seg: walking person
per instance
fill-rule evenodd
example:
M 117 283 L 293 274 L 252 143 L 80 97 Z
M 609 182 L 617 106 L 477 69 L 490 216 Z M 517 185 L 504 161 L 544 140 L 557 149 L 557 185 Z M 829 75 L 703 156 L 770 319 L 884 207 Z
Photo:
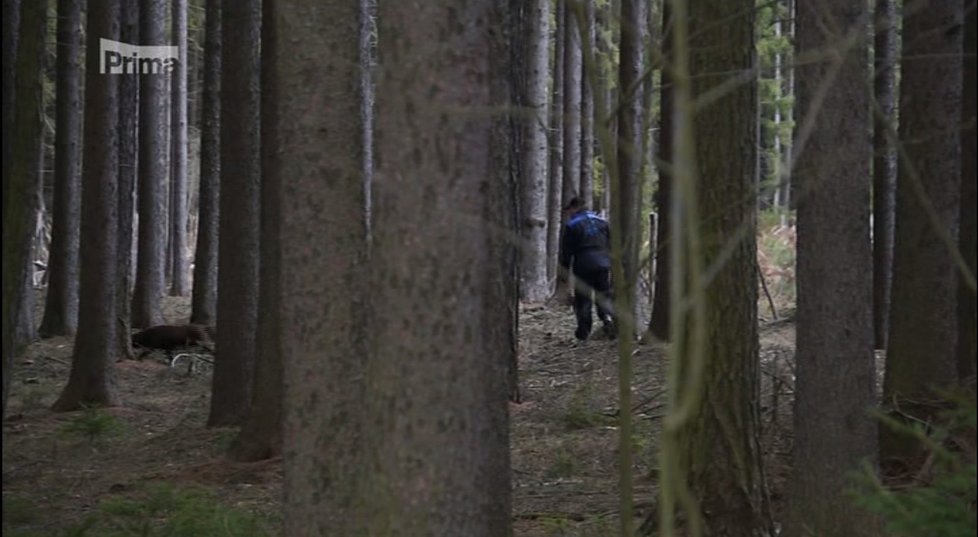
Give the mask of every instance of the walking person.
M 575 337 L 582 341 L 587 339 L 592 330 L 592 304 L 596 304 L 598 317 L 602 322 L 607 337 L 614 337 L 615 333 L 611 307 L 610 278 L 610 229 L 607 221 L 594 213 L 586 210 L 582 199 L 574 196 L 564 208 L 566 221 L 563 232 L 559 264 L 566 270 L 571 269 L 575 278 L 574 295 L 574 309 L 577 322 Z M 596 300 L 592 300 L 593 293 Z

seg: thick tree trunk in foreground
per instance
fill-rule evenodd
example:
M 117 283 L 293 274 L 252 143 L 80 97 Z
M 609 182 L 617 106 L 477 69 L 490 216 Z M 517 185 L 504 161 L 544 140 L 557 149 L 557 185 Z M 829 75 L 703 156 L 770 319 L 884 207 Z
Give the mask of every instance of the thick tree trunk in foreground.
M 682 83 L 691 86 L 691 101 L 679 104 L 679 79 L 674 80 L 678 108 L 677 127 L 687 120 L 697 98 L 741 72 L 749 82 L 736 86 L 706 106 L 696 106 L 691 127 L 695 135 L 695 151 L 682 147 L 692 140 L 687 136 L 677 138 L 677 165 L 698 167 L 697 206 L 703 267 L 713 267 L 721 257 L 725 258 L 701 296 L 703 310 L 702 325 L 686 325 L 684 343 L 687 353 L 681 356 L 683 375 L 691 375 L 696 354 L 687 351 L 701 347 L 702 385 L 680 392 L 681 398 L 697 397 L 697 403 L 678 432 L 677 453 L 682 475 L 698 505 L 706 535 L 764 537 L 773 533 L 762 469 L 759 441 L 757 300 L 756 215 L 755 169 L 758 133 L 755 112 L 757 101 L 755 69 L 753 0 L 706 0 L 691 4 L 689 15 L 689 78 Z M 674 12 L 677 34 L 681 14 Z M 702 285 L 697 278 L 688 285 Z
M 798 69 L 798 103 L 807 114 L 816 106 L 814 126 L 797 163 L 796 184 L 804 194 L 798 197 L 798 297 L 794 437 L 794 460 L 798 462 L 789 485 L 792 510 L 785 530 L 788 535 L 877 535 L 872 519 L 845 494 L 851 486 L 850 475 L 877 455 L 877 421 L 866 411 L 876 403 L 872 286 L 872 246 L 870 238 L 870 180 L 871 142 L 864 129 L 871 120 L 866 39 L 843 50 L 844 56 L 825 55 L 823 61 L 806 64 Z M 808 57 L 836 46 L 865 25 L 867 4 L 845 0 L 819 0 L 798 7 L 796 44 L 799 57 Z M 819 90 L 830 76 L 833 89 L 819 102 Z
M 264 144 L 271 144 L 269 173 L 281 191 L 280 207 L 291 207 L 280 212 L 282 264 L 299 269 L 284 271 L 280 288 L 283 352 L 285 357 L 285 435 L 289 440 L 285 454 L 285 518 L 287 535 L 368 535 L 369 485 L 360 471 L 369 459 L 362 435 L 366 416 L 366 375 L 372 361 L 368 355 L 365 299 L 370 292 L 365 284 L 367 255 L 362 159 L 361 106 L 356 90 L 359 80 L 359 0 L 350 0 L 284 5 L 274 0 L 272 14 L 264 22 L 272 27 L 271 50 L 262 49 L 275 76 L 268 77 L 275 100 L 264 112 Z M 302 47 L 293 44 L 292 36 L 301 36 Z M 321 109 L 323 113 L 309 117 L 308 109 Z M 328 430 L 316 425 L 334 423 Z
M 469 111 L 508 107 L 497 98 L 502 75 L 496 63 L 508 54 L 498 46 L 506 30 L 499 27 L 504 9 L 482 0 L 467 3 L 461 8 L 449 1 L 381 4 L 379 14 L 382 59 L 377 94 L 376 224 L 372 254 L 374 338 L 366 374 L 370 393 L 364 403 L 368 474 L 373 477 L 365 485 L 371 504 L 365 534 L 395 527 L 401 535 L 509 535 L 511 526 L 507 404 L 508 323 L 500 322 L 500 269 L 506 252 L 499 250 L 500 238 L 516 230 L 499 208 L 503 169 L 497 164 L 508 149 L 499 146 L 499 124 L 490 116 Z M 452 80 L 452 84 L 432 86 L 425 80 Z M 458 158 L 441 159 L 441 150 Z M 429 189 L 440 192 L 439 196 L 423 195 Z M 400 247 L 410 239 L 412 248 Z M 444 36 L 432 42 L 430 35 Z

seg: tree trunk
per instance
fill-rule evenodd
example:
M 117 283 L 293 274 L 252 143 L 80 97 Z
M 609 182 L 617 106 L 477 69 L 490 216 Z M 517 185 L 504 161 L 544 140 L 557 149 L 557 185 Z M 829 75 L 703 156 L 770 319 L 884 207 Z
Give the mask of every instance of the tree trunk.
M 896 67 L 899 53 L 898 18 L 898 8 L 896 0 L 876 0 L 876 29 L 874 45 L 874 90 L 875 106 L 873 110 L 873 226 L 873 291 L 875 348 L 880 349 L 885 348 L 887 336 L 892 274 L 895 193 L 897 170 L 897 159 L 891 133 L 896 130 Z
M 674 64 L 685 71 L 688 60 L 689 72 L 674 77 L 676 116 L 675 188 L 696 193 L 694 209 L 687 206 L 683 213 L 699 216 L 684 222 L 683 230 L 689 232 L 691 257 L 702 262 L 682 264 L 692 295 L 692 325 L 686 324 L 677 363 L 683 388 L 673 385 L 689 414 L 665 437 L 680 473 L 663 481 L 686 484 L 699 506 L 685 509 L 688 521 L 700 520 L 705 534 L 729 536 L 765 536 L 773 534 L 761 463 L 758 408 L 757 262 L 755 237 L 756 215 L 755 171 L 758 132 L 755 118 L 756 94 L 753 0 L 712 0 L 692 3 L 690 12 L 674 11 Z M 696 99 L 738 73 L 747 80 L 706 105 L 700 104 L 691 118 Z M 702 287 L 704 267 L 716 270 L 707 287 Z M 694 169 L 699 183 L 689 185 Z M 674 471 L 669 461 L 662 461 L 670 474 Z M 675 405 L 667 422 L 676 419 Z M 695 149 L 690 148 L 694 131 L 696 135 Z M 672 253 L 677 256 L 681 248 L 677 243 Z
M 596 137 L 599 141 L 602 135 L 607 135 L 610 141 L 614 138 L 609 119 L 612 106 L 609 67 L 612 61 L 611 54 L 611 44 L 608 37 L 612 32 L 612 9 L 611 2 L 608 2 L 595 11 L 594 26 L 595 37 L 594 42 L 594 51 L 596 62 L 596 71 L 593 75 L 598 82 L 597 87 L 593 88 L 592 99 L 595 103 L 603 103 L 603 108 L 594 110 L 593 129 Z M 609 178 L 608 167 L 609 157 L 606 152 L 613 152 L 613 148 L 605 148 L 599 143 L 596 147 L 599 159 L 602 165 L 602 173 L 600 178 L 595 177 L 593 207 L 595 212 L 607 215 L 608 204 L 604 201 L 609 190 Z
M 973 5 L 966 13 L 964 32 L 964 49 L 962 73 L 963 81 L 961 129 L 961 175 L 960 250 L 971 272 L 972 284 L 968 284 L 965 278 L 961 277 L 958 287 L 958 327 L 959 331 L 958 358 L 958 380 L 975 390 L 976 360 L 978 349 L 976 341 L 976 291 L 973 283 L 976 270 L 976 251 L 978 238 L 978 216 L 976 182 L 978 178 L 978 159 L 976 155 L 976 99 L 978 74 L 976 69 L 976 10 Z
M 797 292 L 798 299 L 794 434 L 794 461 L 804 461 L 804 466 L 796 465 L 789 485 L 791 514 L 787 519 L 786 535 L 876 535 L 878 530 L 860 507 L 855 506 L 845 492 L 851 487 L 850 476 L 866 460 L 873 461 L 877 452 L 877 421 L 865 411 L 875 404 L 875 359 L 873 351 L 872 254 L 869 219 L 871 142 L 864 132 L 871 119 L 866 40 L 861 40 L 846 48 L 842 57 L 831 56 L 799 66 L 798 104 L 801 110 L 818 110 L 803 153 L 799 157 L 795 182 L 805 194 L 797 200 L 798 214 Z M 831 48 L 865 27 L 868 4 L 846 0 L 820 0 L 799 6 L 796 44 L 799 55 L 809 56 Z M 820 87 L 829 82 L 832 90 L 819 100 Z
M 294 268 L 281 272 L 280 306 L 285 379 L 285 434 L 290 446 L 285 455 L 285 530 L 288 535 L 302 536 L 366 534 L 369 492 L 361 470 L 370 458 L 362 433 L 366 425 L 367 371 L 372 362 L 367 343 L 367 289 L 364 266 L 368 260 L 362 161 L 364 155 L 360 96 L 355 92 L 361 80 L 359 56 L 359 0 L 285 4 L 272 0 L 272 12 L 266 22 L 271 32 L 262 51 L 276 76 L 267 78 L 272 94 L 271 109 L 263 109 L 264 145 L 271 146 L 269 175 L 281 192 L 280 212 L 282 264 Z M 333 423 L 328 432 L 315 424 Z M 310 108 L 322 110 L 310 117 Z
M 634 319 L 635 292 L 638 270 L 638 249 L 642 234 L 638 218 L 642 177 L 642 159 L 644 117 L 642 103 L 643 84 L 640 77 L 644 69 L 643 53 L 647 4 L 645 0 L 621 0 L 621 35 L 619 71 L 618 77 L 622 100 L 618 110 L 618 140 L 616 148 L 618 177 L 612 179 L 611 223 L 613 232 L 612 242 L 620 242 L 620 251 L 623 272 L 613 277 L 619 335 L 634 334 L 638 319 Z
M 24 200 L 28 216 L 28 249 L 27 256 L 23 258 L 24 265 L 20 271 L 21 279 L 17 292 L 21 294 L 20 302 L 21 306 L 14 330 L 14 352 L 18 354 L 37 339 L 37 328 L 34 321 L 34 261 L 37 249 L 44 241 L 44 196 L 42 192 L 44 179 L 44 135 L 46 130 L 42 119 L 41 127 L 37 134 L 37 139 L 31 142 L 34 169 L 29 174 L 33 181 L 30 186 L 29 195 Z M 42 87 L 46 80 L 47 47 L 45 43 L 38 59 Z M 23 5 L 21 5 L 21 29 L 28 28 L 27 24 L 34 24 L 34 29 L 38 28 L 38 18 L 25 23 Z M 42 117 L 47 109 L 42 91 L 38 104 Z M 47 13 L 43 17 L 46 26 Z M 12 149 L 18 148 L 15 141 Z M 43 32 L 47 35 L 47 25 Z
M 282 293 L 282 273 L 280 261 L 282 254 L 282 180 L 293 181 L 294 176 L 285 176 L 279 171 L 283 169 L 278 152 L 283 150 L 282 135 L 291 140 L 289 131 L 283 132 L 281 121 L 284 115 L 294 121 L 295 110 L 278 106 L 284 95 L 293 95 L 294 87 L 282 88 L 279 84 L 284 69 L 287 83 L 293 80 L 290 64 L 282 62 L 278 52 L 281 45 L 278 35 L 279 29 L 290 30 L 284 35 L 295 36 L 295 30 L 288 26 L 280 28 L 281 22 L 274 19 L 278 5 L 266 0 L 262 4 L 263 23 L 261 29 L 262 46 L 260 62 L 261 151 L 260 232 L 259 288 L 255 369 L 251 407 L 240 433 L 229 454 L 235 460 L 252 461 L 270 458 L 280 455 L 283 449 L 283 406 L 284 390 L 283 367 L 283 315 L 280 308 Z M 330 104 L 335 104 L 337 99 L 329 99 Z M 310 80 L 302 83 L 317 84 Z M 311 46 L 308 42 L 303 41 L 304 46 Z M 282 17 L 290 16 L 287 10 Z M 323 140 L 330 144 L 334 140 Z
M 774 86 L 773 99 L 772 149 L 771 156 L 769 178 L 764 185 L 766 190 L 768 185 L 774 185 L 771 202 L 771 207 L 781 213 L 789 209 L 782 204 L 782 175 L 784 163 L 781 134 L 783 121 L 781 108 L 782 90 L 784 83 L 783 77 L 784 55 L 780 49 L 774 53 L 774 69 L 773 78 Z M 773 25 L 774 29 L 774 37 L 777 42 L 782 41 L 784 35 L 783 28 L 783 22 L 784 16 L 780 13 L 781 6 L 779 2 L 775 4 Z
M 220 122 L 221 44 L 221 0 L 207 0 L 205 11 L 206 28 L 205 32 L 200 149 L 199 200 L 197 241 L 194 264 L 191 323 L 212 325 L 216 322 L 217 283 L 220 171 Z
M 33 244 L 36 206 L 39 182 L 38 156 L 42 139 L 43 80 L 46 19 L 46 5 L 40 2 L 26 2 L 15 6 L 19 11 L 17 19 L 24 38 L 18 43 L 12 72 L 16 82 L 12 90 L 14 107 L 5 145 L 8 154 L 3 161 L 3 285 L 2 340 L 4 393 L 3 398 L 4 415 L 9 391 L 14 355 L 19 353 L 18 326 L 22 310 L 30 305 L 25 302 L 24 284 Z
M 187 130 L 187 0 L 174 0 L 172 7 L 172 41 L 178 48 L 178 60 L 171 79 L 171 153 L 170 224 L 170 238 L 172 261 L 172 271 L 170 275 L 171 287 L 170 292 L 171 296 L 186 296 L 190 286 L 187 254 L 186 249 L 188 179 L 187 174 L 188 143 Z
M 118 208 L 119 214 L 117 242 L 118 276 L 116 291 L 116 316 L 119 330 L 117 336 L 120 358 L 132 358 L 131 325 L 133 239 L 135 198 L 137 181 L 139 90 L 139 76 L 127 74 L 119 77 L 119 143 Z M 120 38 L 123 43 L 139 43 L 139 2 L 121 2 L 121 17 Z
M 224 3 L 222 11 L 221 150 L 221 184 L 219 233 L 217 350 L 212 387 L 211 407 L 208 424 L 212 426 L 237 425 L 247 416 L 252 399 L 252 385 L 254 376 L 259 284 L 260 172 L 259 113 L 259 53 L 261 6 L 259 0 L 242 0 Z
M 581 161 L 580 196 L 585 203 L 587 209 L 591 210 L 594 206 L 593 194 L 594 190 L 594 147 L 595 141 L 594 100 L 592 82 L 596 80 L 597 73 L 586 72 L 582 67 L 581 104 Z M 582 47 L 586 47 L 590 54 L 594 54 L 595 48 L 595 9 L 593 0 L 583 0 L 584 18 L 585 25 L 582 29 L 581 39 Z
M 782 214 L 781 225 L 786 225 L 788 212 L 796 209 L 793 193 L 793 165 L 794 161 L 793 150 L 793 141 L 789 138 L 789 142 L 783 149 L 785 163 L 780 181 L 781 199 L 781 206 L 785 209 Z M 784 0 L 786 5 L 786 24 L 787 28 L 785 32 L 787 39 L 794 40 L 796 33 L 796 26 L 794 22 L 796 14 L 796 0 Z M 784 98 L 790 100 L 795 99 L 795 69 L 787 69 L 786 86 Z M 794 123 L 794 106 L 788 107 L 785 114 L 785 122 Z M 789 65 L 794 63 L 794 55 L 789 50 L 789 57 L 784 61 Z
M 672 230 L 673 218 L 671 209 L 672 189 L 672 165 L 674 117 L 672 78 L 668 69 L 662 68 L 660 77 L 660 114 L 659 141 L 656 151 L 658 178 L 658 185 L 653 199 L 658 215 L 655 260 L 654 291 L 649 329 L 652 334 L 661 340 L 668 340 L 670 336 L 670 293 L 671 245 L 675 242 Z M 669 2 L 664 2 L 662 10 L 662 44 L 661 51 L 664 65 L 670 65 L 672 61 L 671 9 Z
M 86 53 L 85 79 L 84 160 L 82 179 L 81 239 L 86 246 L 81 251 L 79 311 L 86 313 L 80 316 L 68 383 L 53 406 L 54 411 L 76 410 L 83 405 L 114 405 L 119 403 L 115 383 L 115 363 L 118 355 L 116 310 L 115 306 L 118 264 L 116 257 L 118 209 L 118 78 L 100 73 L 99 47 L 89 46 Z M 107 39 L 118 40 L 120 28 L 120 5 L 118 0 L 106 0 L 88 5 L 86 30 L 88 36 L 103 36 Z
M 563 51 L 565 46 L 566 21 L 564 15 L 566 8 L 565 2 L 557 2 L 555 6 L 554 48 L 554 67 L 550 121 L 550 149 L 549 158 L 547 212 L 548 216 L 547 261 L 547 275 L 551 288 L 558 277 L 558 260 L 562 226 L 563 172 L 563 132 L 564 72 Z
M 11 132 L 13 127 L 15 104 L 15 79 L 20 19 L 21 0 L 2 0 L 2 125 L 2 162 L 9 162 L 12 140 Z M 8 178 L 5 174 L 3 179 L 3 188 L 6 189 Z
M 23 234 L 26 238 L 26 215 L 7 211 L 4 203 L 3 218 L 4 225 L 3 254 L 4 265 L 2 318 L 3 322 L 2 348 L 3 360 L 3 401 L 4 417 L 14 356 L 14 323 L 9 321 L 23 306 L 21 296 L 11 294 L 14 288 L 8 278 L 21 273 L 13 263 L 15 259 L 21 259 L 30 254 L 21 252 Z M 6 170 L 11 161 L 11 151 L 15 104 L 15 80 L 20 13 L 20 0 L 2 0 L 2 108 L 2 159 L 3 167 L 2 185 L 3 201 L 12 200 L 12 194 L 8 195 L 10 184 L 10 177 Z M 15 188 L 24 187 L 18 181 Z
M 282 243 L 284 264 L 317 269 L 283 272 L 283 322 L 296 332 L 285 340 L 288 417 L 286 436 L 295 439 L 295 450 L 286 453 L 286 532 L 293 535 L 367 534 L 395 528 L 402 535 L 506 535 L 509 531 L 505 361 L 488 349 L 500 349 L 498 341 L 478 343 L 465 335 L 474 330 L 484 334 L 488 303 L 477 300 L 475 309 L 457 310 L 453 296 L 487 297 L 498 272 L 489 231 L 501 223 L 488 199 L 473 186 L 494 174 L 488 171 L 493 159 L 491 117 L 438 113 L 436 104 L 479 108 L 500 105 L 490 100 L 491 51 L 488 3 L 469 5 L 458 17 L 475 25 L 472 31 L 449 25 L 446 7 L 431 2 L 408 7 L 402 4 L 381 5 L 381 49 L 396 55 L 383 64 L 377 93 L 378 153 L 374 274 L 378 287 L 361 278 L 367 254 L 363 228 L 363 192 L 357 159 L 361 154 L 356 88 L 356 2 L 320 10 L 290 8 L 275 15 L 277 35 L 303 35 L 302 43 L 321 45 L 286 51 L 289 40 L 279 43 L 277 79 L 290 96 L 276 110 L 283 182 Z M 450 75 L 455 83 L 438 87 L 433 95 L 418 82 Z M 314 423 L 339 423 L 326 443 Z M 315 121 L 307 121 L 309 106 L 332 103 Z M 365 301 L 369 296 L 380 322 L 367 324 Z M 434 24 L 452 47 L 427 39 Z M 426 183 L 445 195 L 432 196 L 412 187 Z M 463 158 L 444 161 L 434 153 L 437 147 Z M 444 318 L 463 321 L 447 331 L 440 330 Z M 373 345 L 368 347 L 366 335 L 380 328 Z M 324 48 L 334 51 L 330 56 L 304 52 Z M 421 259 L 434 271 L 414 271 Z M 407 236 L 415 238 L 411 248 L 400 248 Z M 418 478 L 439 486 L 417 488 Z M 440 179 L 449 175 L 459 179 L 451 185 Z M 322 181 L 322 169 L 328 170 L 332 181 Z M 417 309 L 421 295 L 430 308 Z M 330 475 L 328 488 L 317 476 Z M 415 78 L 421 68 L 432 75 Z
M 167 212 L 166 183 L 169 167 L 169 147 L 167 143 L 167 125 L 166 94 L 169 90 L 166 76 L 161 73 L 141 73 L 139 95 L 138 209 L 139 214 L 137 266 L 132 308 L 132 323 L 134 327 L 143 328 L 154 326 L 162 323 L 161 301 L 164 293 L 167 240 Z M 165 45 L 166 0 L 141 0 L 140 13 L 140 37 L 142 45 Z
M 603 193 L 603 203 L 608 214 L 612 211 L 611 190 L 612 178 L 610 172 L 611 165 L 610 161 L 617 160 L 618 130 L 618 115 L 617 111 L 621 100 L 621 88 L 611 83 L 618 75 L 620 61 L 615 52 L 620 50 L 620 6 L 621 0 L 609 0 L 606 5 L 607 23 L 609 27 L 605 30 L 610 34 L 608 46 L 608 56 L 606 69 L 605 106 L 606 127 L 609 131 L 611 142 L 608 153 L 605 157 L 605 173 L 606 187 Z
M 364 211 L 365 231 L 368 244 L 372 241 L 371 234 L 372 210 L 372 192 L 374 159 L 373 155 L 374 137 L 375 93 L 374 73 L 377 61 L 377 23 L 376 18 L 377 0 L 360 0 L 359 56 L 360 68 L 360 100 L 362 128 L 362 148 L 363 152 L 362 165 L 363 169 Z
M 377 91 L 378 150 L 376 222 L 373 253 L 373 343 L 366 373 L 371 392 L 363 407 L 367 415 L 363 437 L 368 449 L 366 490 L 372 503 L 364 530 L 337 533 L 370 534 L 394 527 L 401 535 L 509 535 L 511 530 L 507 403 L 508 324 L 500 322 L 499 312 L 506 302 L 500 291 L 500 268 L 506 253 L 499 251 L 499 241 L 516 228 L 499 209 L 506 168 L 497 164 L 509 148 L 500 147 L 499 125 L 489 115 L 474 115 L 466 111 L 510 107 L 499 98 L 503 75 L 498 63 L 509 55 L 499 49 L 505 29 L 497 27 L 506 8 L 485 0 L 463 4 L 443 0 L 414 4 L 390 3 L 380 4 L 380 48 L 384 53 Z M 452 80 L 451 84 L 430 85 L 427 80 Z M 440 191 L 440 196 L 425 196 L 425 190 Z M 439 157 L 441 153 L 458 156 L 448 161 Z
M 550 288 L 547 276 L 547 258 L 548 216 L 547 211 L 548 189 L 548 146 L 547 142 L 549 79 L 549 38 L 550 0 L 535 0 L 530 8 L 530 19 L 528 23 L 526 79 L 527 119 L 525 123 L 524 177 L 521 200 L 523 253 L 520 265 L 522 273 L 520 290 L 523 299 L 529 302 L 541 302 L 549 298 Z
M 583 62 L 582 63 L 581 35 L 576 14 L 569 6 L 565 6 L 563 16 L 565 27 L 563 53 L 564 73 L 563 84 L 564 88 L 563 103 L 563 145 L 562 188 L 561 207 L 565 206 L 569 200 L 580 193 L 581 167 L 581 97 Z
M 959 134 L 962 81 L 960 56 L 962 49 L 961 32 L 953 29 L 962 23 L 962 0 L 946 0 L 915 9 L 904 9 L 899 131 L 905 159 L 900 161 L 896 193 L 896 214 L 889 340 L 884 382 L 884 400 L 901 407 L 902 411 L 926 420 L 934 415 L 935 388 L 950 388 L 957 379 L 956 269 L 951 251 L 957 243 L 961 167 Z M 881 453 L 884 464 L 915 452 L 904 437 L 888 429 L 881 429 Z
M 80 186 L 81 156 L 80 152 L 82 111 L 81 102 L 81 0 L 58 0 L 57 34 L 55 160 L 51 241 L 48 268 L 48 288 L 43 319 L 39 331 L 41 336 L 74 335 L 78 317 L 78 278 Z
M 494 175 L 486 192 L 491 204 L 492 230 L 487 248 L 497 253 L 494 284 L 487 292 L 497 298 L 488 312 L 488 336 L 498 347 L 506 369 L 507 387 L 510 402 L 518 403 L 522 401 L 519 383 L 519 337 L 520 245 L 511 238 L 519 236 L 521 228 L 520 185 L 526 182 L 522 152 L 525 145 L 525 120 L 516 114 L 498 114 L 493 117 L 491 144 Z M 508 110 L 524 110 L 527 106 L 525 92 L 528 68 L 525 61 L 528 11 L 524 0 L 509 0 L 497 7 L 495 12 L 495 26 L 499 29 L 501 38 L 493 40 L 490 56 L 490 98 L 496 108 Z
M 562 145 L 562 184 L 559 208 L 565 207 L 572 198 L 579 195 L 581 176 L 581 98 L 583 66 L 580 31 L 577 16 L 572 5 L 564 5 L 562 16 L 564 25 L 563 42 L 563 82 Z M 564 278 L 558 278 L 556 294 L 559 301 L 569 296 L 572 288 L 571 276 L 566 274 Z M 562 243 L 563 226 L 562 213 L 558 208 L 559 227 L 558 240 Z M 559 245 L 557 251 L 559 255 Z

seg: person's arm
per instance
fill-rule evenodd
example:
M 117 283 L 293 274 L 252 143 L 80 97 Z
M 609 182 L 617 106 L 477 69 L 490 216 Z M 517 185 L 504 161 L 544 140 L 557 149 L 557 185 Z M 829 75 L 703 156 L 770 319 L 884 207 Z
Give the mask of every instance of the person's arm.
M 573 246 L 571 228 L 565 224 L 562 228 L 560 248 L 559 249 L 559 265 L 566 271 L 570 266 L 571 257 L 572 257 Z

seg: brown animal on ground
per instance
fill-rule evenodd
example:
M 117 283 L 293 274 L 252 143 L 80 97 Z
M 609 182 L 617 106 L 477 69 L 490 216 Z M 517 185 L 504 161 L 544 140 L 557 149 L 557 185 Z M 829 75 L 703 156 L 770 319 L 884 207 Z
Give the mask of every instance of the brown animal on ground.
M 132 335 L 132 344 L 134 348 L 141 349 L 139 356 L 141 358 L 154 350 L 164 350 L 169 355 L 171 351 L 197 345 L 213 353 L 213 348 L 206 344 L 212 344 L 213 328 L 200 325 L 161 325 L 148 328 Z

